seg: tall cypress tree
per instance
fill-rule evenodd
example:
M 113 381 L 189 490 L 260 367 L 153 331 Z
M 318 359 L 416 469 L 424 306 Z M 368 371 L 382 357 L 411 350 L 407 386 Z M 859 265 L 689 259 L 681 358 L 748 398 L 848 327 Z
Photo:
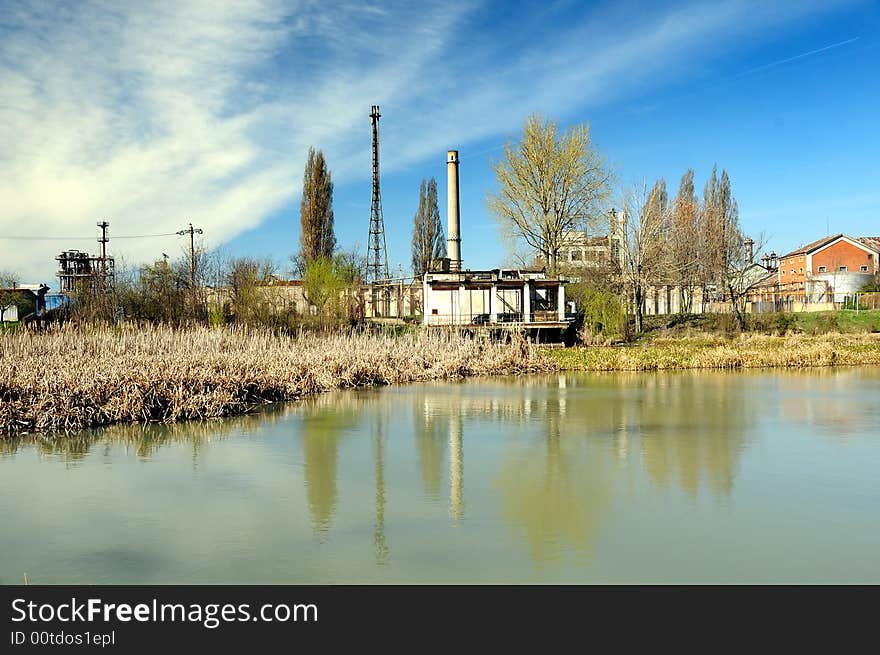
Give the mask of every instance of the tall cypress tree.
M 301 204 L 301 254 L 306 266 L 319 258 L 332 256 L 336 245 L 334 230 L 334 216 L 332 206 L 333 183 L 322 152 L 310 147 L 304 175 Z
M 437 188 L 436 180 L 432 177 L 427 183 L 423 178 L 420 186 L 418 210 L 414 216 L 412 243 L 412 267 L 414 275 L 418 277 L 428 270 L 432 261 L 446 256 L 446 244 L 438 207 Z

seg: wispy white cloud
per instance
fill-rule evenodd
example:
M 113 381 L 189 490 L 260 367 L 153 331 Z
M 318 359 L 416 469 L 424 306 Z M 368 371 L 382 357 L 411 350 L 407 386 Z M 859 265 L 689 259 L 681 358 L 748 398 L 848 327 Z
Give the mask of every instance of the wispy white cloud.
M 191 221 L 203 227 L 216 243 L 254 227 L 298 192 L 306 148 L 312 144 L 324 148 L 338 184 L 365 175 L 370 137 L 364 127 L 369 106 L 376 103 L 396 119 L 383 121 L 383 167 L 402 168 L 452 146 L 466 147 L 469 142 L 514 132 L 528 112 L 567 113 L 632 92 L 665 76 L 672 77 L 697 55 L 717 50 L 744 36 L 764 33 L 821 8 L 807 3 L 759 3 L 741 0 L 694 7 L 635 9 L 615 3 L 562 24 L 553 12 L 507 20 L 515 29 L 492 30 L 471 19 L 493 14 L 475 1 L 432 3 L 343 3 L 242 0 L 233 3 L 170 1 L 126 3 L 99 1 L 69 4 L 5 3 L 0 33 L 0 224 L 3 235 L 92 233 L 95 220 L 110 219 L 115 234 L 171 232 Z M 52 256 L 69 244 L 0 241 L 0 266 L 35 276 L 51 269 Z M 113 244 L 132 263 L 156 255 L 155 243 L 131 241 Z

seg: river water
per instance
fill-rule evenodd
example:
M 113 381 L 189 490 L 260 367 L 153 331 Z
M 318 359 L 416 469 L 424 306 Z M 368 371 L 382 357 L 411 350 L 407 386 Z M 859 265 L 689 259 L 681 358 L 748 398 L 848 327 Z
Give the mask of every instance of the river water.
M 800 371 L 558 375 L 436 383 L 329 393 L 231 420 L 163 426 L 117 426 L 58 440 L 11 439 L 0 444 L 0 583 L 19 583 L 25 571 L 34 583 L 175 583 L 514 582 L 518 583 L 835 582 L 880 582 L 880 369 L 867 367 Z

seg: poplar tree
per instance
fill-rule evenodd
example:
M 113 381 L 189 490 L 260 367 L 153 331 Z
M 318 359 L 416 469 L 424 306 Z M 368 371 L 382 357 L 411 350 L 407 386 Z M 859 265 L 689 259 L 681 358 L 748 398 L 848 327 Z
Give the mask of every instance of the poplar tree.
M 699 203 L 695 194 L 693 169 L 688 169 L 681 179 L 678 193 L 674 201 L 672 220 L 669 258 L 671 276 L 679 287 L 679 296 L 681 310 L 685 313 L 690 313 L 693 305 L 693 289 L 698 283 L 698 264 L 699 260 L 698 243 L 698 223 Z
M 439 213 L 436 180 L 432 177 L 429 182 L 422 180 L 420 187 L 418 209 L 414 216 L 412 243 L 412 268 L 415 276 L 420 277 L 430 268 L 432 261 L 446 256 L 446 246 L 442 224 Z
M 333 183 L 322 152 L 310 147 L 304 175 L 301 204 L 301 254 L 305 267 L 320 258 L 331 258 L 336 245 L 334 230 L 334 216 L 332 206 Z

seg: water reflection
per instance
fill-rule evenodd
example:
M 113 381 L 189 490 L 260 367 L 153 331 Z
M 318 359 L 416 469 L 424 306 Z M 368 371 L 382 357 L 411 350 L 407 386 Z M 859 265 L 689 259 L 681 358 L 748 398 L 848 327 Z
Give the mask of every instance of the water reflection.
M 544 423 L 543 438 L 527 442 L 509 450 L 503 461 L 497 483 L 501 491 L 504 516 L 517 533 L 524 533 L 532 560 L 541 561 L 557 559 L 564 548 L 571 547 L 585 555 L 589 554 L 592 538 L 611 502 L 612 486 L 604 460 L 601 442 L 588 438 L 587 434 L 573 429 L 566 423 L 567 403 L 561 398 L 549 398 L 533 411 L 532 417 Z
M 774 393 L 785 419 L 793 424 L 805 427 L 816 425 L 826 435 L 845 440 L 849 435 L 860 434 L 866 415 L 874 418 L 876 424 L 880 424 L 880 408 L 872 384 L 876 379 L 876 369 L 869 367 L 855 367 L 839 368 L 829 368 L 796 371 L 775 380 Z
M 300 411 L 301 419 L 299 427 L 302 441 L 302 450 L 305 490 L 313 528 L 316 533 L 326 533 L 330 528 L 338 502 L 337 473 L 338 451 L 347 431 L 357 422 L 361 404 L 356 397 L 348 398 L 335 393 L 308 398 L 304 401 Z
M 629 374 L 512 378 L 480 383 L 413 386 L 403 392 L 330 394 L 306 401 L 300 410 L 306 494 L 315 532 L 328 532 L 338 505 L 337 470 L 341 442 L 361 423 L 372 439 L 375 494 L 374 545 L 376 562 L 387 563 L 385 465 L 389 419 L 395 433 L 389 447 L 400 449 L 405 435 L 412 434 L 417 468 L 425 496 L 434 503 L 441 499 L 445 465 L 448 482 L 448 512 L 456 522 L 466 517 L 465 457 L 472 439 L 485 440 L 487 429 L 502 434 L 496 462 L 479 461 L 479 476 L 494 468 L 502 515 L 515 533 L 522 535 L 534 560 L 552 560 L 568 547 L 588 555 L 592 538 L 619 492 L 617 469 L 640 468 L 657 487 L 675 486 L 695 497 L 703 487 L 720 497 L 732 492 L 740 452 L 744 449 L 753 418 L 740 387 L 722 374 L 692 372 L 680 374 Z M 401 412 L 404 401 L 410 400 L 411 415 Z
M 457 519 L 462 519 L 464 515 L 464 463 L 463 440 L 463 428 L 461 414 L 451 407 L 449 425 L 449 434 L 450 502 L 449 507 L 452 518 Z
M 108 454 L 110 445 L 120 444 L 143 461 L 149 461 L 162 447 L 185 443 L 193 451 L 193 459 L 197 461 L 202 447 L 206 444 L 233 436 L 239 436 L 275 423 L 290 412 L 282 405 L 268 405 L 250 414 L 233 418 L 175 423 L 150 423 L 120 424 L 68 433 L 21 434 L 0 439 L 0 457 L 14 455 L 22 448 L 33 448 L 40 454 L 59 458 L 70 464 L 75 464 L 82 460 L 96 448 L 100 448 L 103 454 Z
M 638 435 L 641 461 L 654 482 L 666 487 L 676 484 L 695 497 L 703 484 L 717 496 L 728 496 L 732 490 L 739 458 L 755 416 L 745 394 L 742 389 L 730 384 L 723 375 L 672 374 L 672 376 L 658 375 L 646 378 L 642 387 L 644 402 L 637 405 L 627 427 L 629 435 Z
M 600 571 L 630 550 L 631 566 L 663 553 L 662 536 L 671 542 L 704 521 L 704 538 L 725 529 L 742 481 L 771 480 L 776 494 L 782 488 L 774 476 L 785 474 L 793 495 L 782 521 L 803 503 L 802 468 L 811 461 L 806 455 L 787 469 L 784 464 L 807 443 L 835 441 L 803 437 L 826 432 L 876 446 L 880 374 L 872 368 L 823 371 L 559 375 L 428 384 L 325 394 L 235 419 L 197 423 L 119 426 L 62 437 L 31 436 L 0 440 L 0 479 L 10 480 L 13 501 L 0 508 L 0 521 L 9 528 L 0 545 L 19 562 L 29 562 L 29 534 L 56 534 L 62 558 L 93 573 L 118 561 L 123 582 L 142 581 L 174 564 L 174 581 L 227 581 L 232 560 L 244 582 L 269 581 L 387 580 L 518 580 L 523 570 Z M 45 507 L 35 507 L 26 495 L 16 496 L 24 479 L 39 473 L 47 483 Z M 84 525 L 104 525 L 119 555 L 107 555 L 108 544 L 81 533 Z M 774 521 L 759 512 L 760 485 L 748 489 L 761 531 L 773 530 Z M 789 551 L 805 539 L 802 532 L 817 524 L 812 517 L 787 529 L 801 541 L 785 542 Z M 852 514 L 877 494 L 863 489 L 847 500 Z M 687 558 L 674 549 L 666 564 Z M 713 558 L 711 543 L 699 555 Z M 862 543 L 877 532 L 861 532 Z M 732 527 L 726 542 L 737 541 Z M 186 578 L 187 570 L 205 574 Z
M 423 395 L 421 408 L 415 406 L 413 433 L 415 440 L 418 462 L 424 493 L 431 500 L 436 502 L 440 500 L 442 493 L 442 469 L 449 436 L 449 417 L 441 405 L 432 403 L 430 395 Z
M 374 541 L 377 564 L 384 565 L 388 563 L 390 558 L 390 550 L 386 541 L 385 528 L 385 479 L 384 456 L 385 443 L 384 416 L 378 413 L 374 434 L 375 462 L 375 514 Z

